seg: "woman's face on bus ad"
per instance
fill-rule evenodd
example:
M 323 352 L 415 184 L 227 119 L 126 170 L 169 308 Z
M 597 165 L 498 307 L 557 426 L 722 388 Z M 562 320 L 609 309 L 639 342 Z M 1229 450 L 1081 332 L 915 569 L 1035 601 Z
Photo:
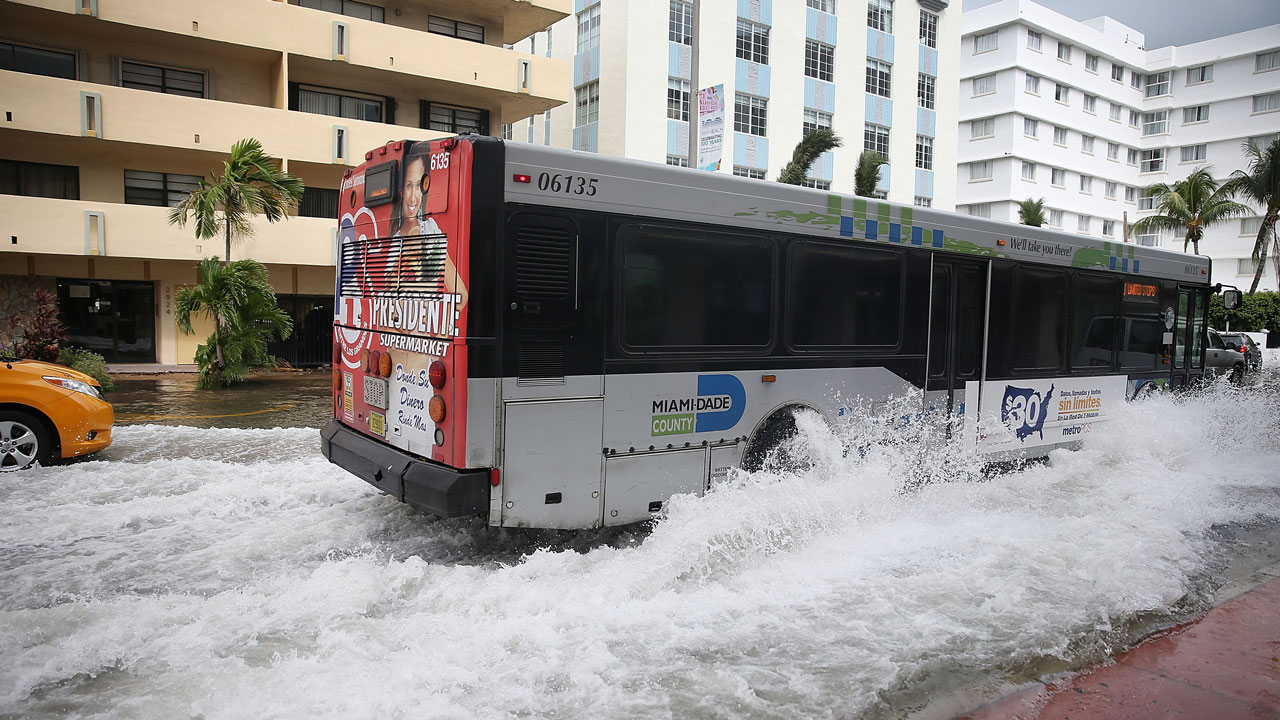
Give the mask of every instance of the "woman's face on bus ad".
M 423 198 L 422 180 L 425 170 L 424 158 L 420 156 L 411 160 L 405 169 L 402 199 L 402 211 L 403 223 L 416 225 L 421 211 Z

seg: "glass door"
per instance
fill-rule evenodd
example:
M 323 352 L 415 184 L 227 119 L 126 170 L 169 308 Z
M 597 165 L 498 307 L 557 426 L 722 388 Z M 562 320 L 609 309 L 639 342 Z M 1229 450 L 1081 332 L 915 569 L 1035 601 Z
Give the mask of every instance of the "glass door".
M 102 355 L 107 362 L 155 362 L 155 292 L 153 283 L 104 280 L 77 280 L 59 279 L 58 284 L 60 318 L 67 327 L 66 344 L 87 349 Z

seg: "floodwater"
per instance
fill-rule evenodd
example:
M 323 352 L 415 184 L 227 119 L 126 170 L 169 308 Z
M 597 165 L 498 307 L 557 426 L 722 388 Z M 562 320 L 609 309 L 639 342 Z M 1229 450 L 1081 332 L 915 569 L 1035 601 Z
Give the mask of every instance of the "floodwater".
M 1201 612 L 1245 564 L 1275 563 L 1280 526 L 1280 377 L 1243 391 L 1227 386 L 1128 405 L 1107 431 L 1091 433 L 1082 451 L 1055 453 L 1048 464 L 984 479 L 959 449 L 921 439 L 865 443 L 888 418 L 860 418 L 838 428 L 805 427 L 816 465 L 808 472 L 740 474 L 703 497 L 678 496 L 652 525 L 583 533 L 494 531 L 471 519 L 438 520 L 393 501 L 323 460 L 315 428 L 238 429 L 146 424 L 120 426 L 115 444 L 97 459 L 4 478 L 0 499 L 0 715 L 29 718 L 478 718 L 511 717 L 601 718 L 949 717 L 1038 676 L 1094 664 L 1153 630 Z
M 129 376 L 116 379 L 116 388 L 105 397 L 115 406 L 117 425 L 158 424 L 208 428 L 264 428 L 321 427 L 332 414 L 332 373 L 328 370 L 254 374 L 242 383 L 215 391 L 196 389 L 196 375 L 192 373 Z

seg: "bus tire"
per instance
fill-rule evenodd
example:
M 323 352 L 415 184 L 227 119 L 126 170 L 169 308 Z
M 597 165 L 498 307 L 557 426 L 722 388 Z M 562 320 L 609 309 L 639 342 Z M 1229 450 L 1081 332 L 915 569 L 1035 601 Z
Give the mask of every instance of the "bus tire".
M 1243 384 L 1245 373 L 1245 369 L 1243 363 L 1236 363 L 1232 368 L 1230 375 L 1230 382 L 1238 385 Z
M 786 406 L 774 412 L 756 431 L 747 445 L 741 465 L 743 469 L 753 473 L 769 465 L 780 470 L 795 472 L 805 470 L 812 466 L 811 459 L 796 451 L 791 442 L 798 433 L 796 413 L 808 409 L 798 406 Z

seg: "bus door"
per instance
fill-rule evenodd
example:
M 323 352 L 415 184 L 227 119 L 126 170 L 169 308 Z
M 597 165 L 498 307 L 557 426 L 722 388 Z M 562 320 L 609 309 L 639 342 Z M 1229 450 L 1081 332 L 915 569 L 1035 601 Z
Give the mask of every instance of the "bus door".
M 982 377 L 987 298 L 988 262 L 943 258 L 935 255 L 933 263 L 927 360 L 926 409 L 946 412 L 949 435 L 954 421 L 963 417 L 968 403 L 970 411 L 976 413 L 978 397 L 965 397 L 966 382 L 976 388 Z
M 1187 386 L 1203 375 L 1204 345 L 1207 334 L 1206 327 L 1206 318 L 1208 303 L 1207 289 L 1202 288 L 1180 287 L 1174 328 L 1173 369 L 1170 384 L 1175 387 Z
M 602 517 L 602 466 L 603 376 L 566 373 L 569 352 L 579 327 L 578 227 L 571 219 L 553 214 L 525 212 L 512 216 L 507 223 L 503 262 L 505 270 L 502 333 L 504 365 L 501 392 L 501 481 L 491 496 L 490 520 L 504 525 L 555 528 L 589 528 L 599 524 Z

